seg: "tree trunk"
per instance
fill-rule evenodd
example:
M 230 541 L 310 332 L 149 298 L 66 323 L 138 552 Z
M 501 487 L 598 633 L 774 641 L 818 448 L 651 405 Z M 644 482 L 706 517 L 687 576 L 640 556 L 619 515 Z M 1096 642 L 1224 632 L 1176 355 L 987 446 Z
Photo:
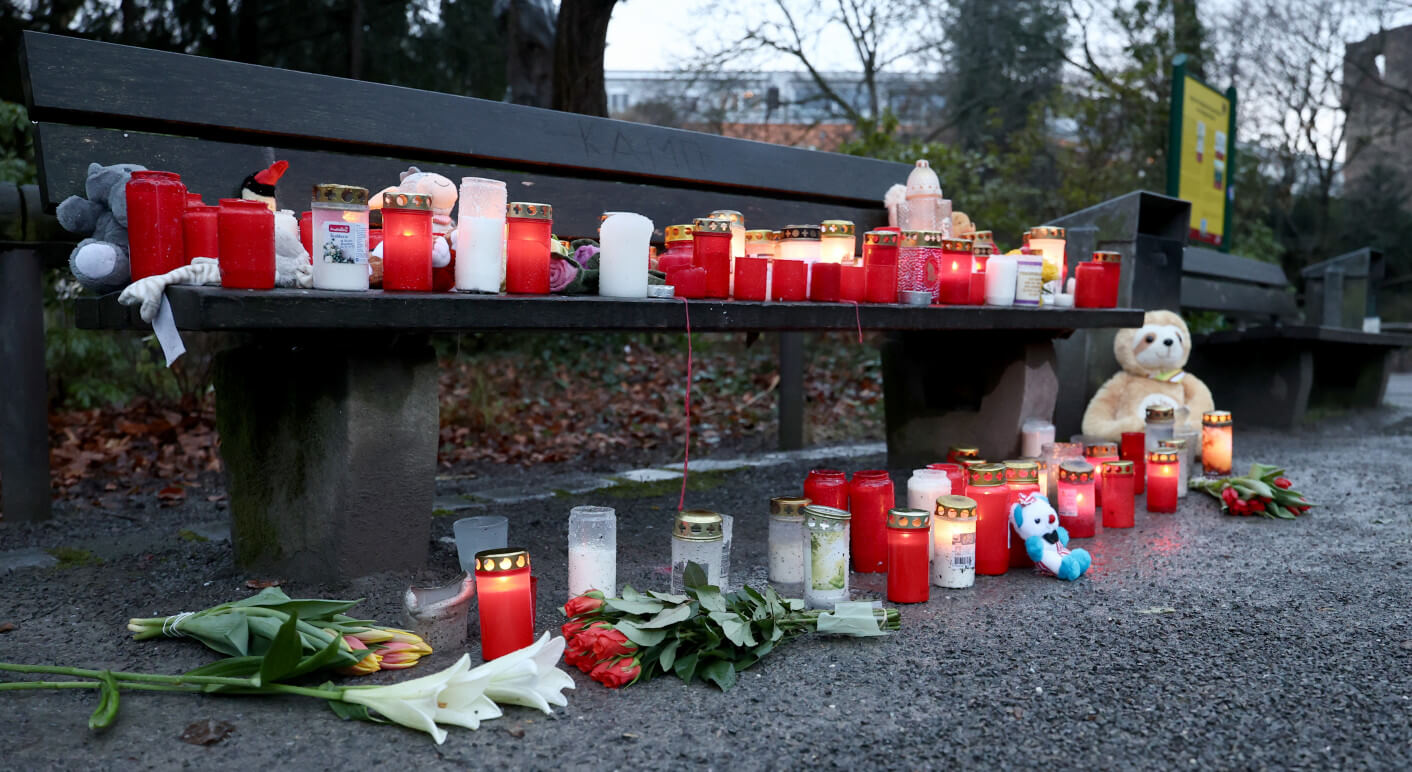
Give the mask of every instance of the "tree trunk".
M 552 107 L 559 110 L 606 117 L 608 113 L 603 62 L 606 45 L 606 33 L 613 8 L 618 0 L 562 0 L 558 14 L 554 54 Z
M 349 77 L 353 79 L 362 79 L 364 42 L 363 38 L 364 14 L 364 5 L 363 0 L 352 0 L 350 17 L 349 40 L 348 52 L 349 56 Z

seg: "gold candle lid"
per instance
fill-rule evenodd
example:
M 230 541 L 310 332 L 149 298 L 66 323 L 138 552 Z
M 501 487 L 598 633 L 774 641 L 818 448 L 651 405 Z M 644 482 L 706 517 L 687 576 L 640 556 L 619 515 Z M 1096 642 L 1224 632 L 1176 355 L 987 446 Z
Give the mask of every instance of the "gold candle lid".
M 944 240 L 944 235 L 941 231 L 921 230 L 908 231 L 904 230 L 901 235 L 900 246 L 912 248 L 922 247 L 937 248 L 941 247 Z
M 973 242 L 972 253 L 977 256 L 991 256 L 995 254 L 995 247 L 989 243 Z
M 804 507 L 804 513 L 815 518 L 840 521 L 846 521 L 851 519 L 851 513 L 846 510 L 811 503 Z
M 895 231 L 872 230 L 864 233 L 864 244 L 875 246 L 897 246 L 901 235 Z
M 955 252 L 964 252 L 969 253 L 973 251 L 973 241 L 966 239 L 943 239 L 942 246 L 944 250 Z
M 734 210 L 715 210 L 710 213 L 708 217 L 712 219 L 723 219 L 732 224 L 744 226 L 745 218 L 741 212 Z
M 817 225 L 789 225 L 780 231 L 780 239 L 794 239 L 817 240 L 820 238 L 820 227 Z
M 968 485 L 978 487 L 998 486 L 1005 483 L 1005 467 L 1001 464 L 982 463 L 968 466 Z
M 820 225 L 821 236 L 831 238 L 840 237 L 855 237 L 855 225 L 852 221 L 842 220 L 823 220 Z
M 385 192 L 383 196 L 383 209 L 394 209 L 418 211 L 431 211 L 431 196 L 420 194 L 413 194 L 402 192 Z
M 1089 463 L 1082 461 L 1066 461 L 1061 464 L 1057 473 L 1058 481 L 1070 483 L 1081 484 L 1093 482 L 1095 473 L 1094 467 Z
M 501 573 L 530 567 L 530 559 L 526 549 L 519 547 L 505 547 L 477 552 L 474 559 L 474 570 L 478 573 Z
M 1153 451 L 1147 455 L 1149 463 L 1159 464 L 1178 463 L 1179 454 L 1176 449 L 1167 448 Z
M 677 513 L 674 521 L 673 534 L 676 538 L 692 541 L 708 541 L 719 540 L 723 539 L 722 520 L 720 514 L 706 510 L 685 510 Z
M 722 218 L 695 218 L 693 225 L 693 235 L 704 234 L 730 234 L 731 224 L 729 220 Z
M 664 229 L 665 237 L 665 241 L 669 242 L 676 241 L 691 240 L 693 235 L 693 224 L 677 224 L 668 226 Z
M 1095 251 L 1092 255 L 1092 261 L 1099 263 L 1122 263 L 1122 253 L 1111 251 Z
M 909 530 L 924 530 L 930 528 L 930 513 L 920 509 L 904 508 L 894 508 L 889 510 L 886 524 L 889 528 Z
M 507 207 L 507 216 L 516 218 L 552 220 L 552 206 L 547 204 L 528 202 L 508 202 Z
M 1232 416 L 1230 412 L 1225 410 L 1214 410 L 1203 413 L 1202 418 L 1202 422 L 1204 426 L 1211 426 L 1216 427 L 1232 425 Z
M 1133 476 L 1135 472 L 1135 467 L 1132 461 L 1128 460 L 1118 460 L 1116 461 L 1105 461 L 1102 465 L 1102 474 L 1106 475 L 1121 476 Z
M 802 517 L 804 508 L 811 503 L 811 499 L 800 497 L 775 497 L 770 500 L 770 512 L 771 516 L 790 517 Z
M 1088 444 L 1083 454 L 1088 457 L 1118 456 L 1118 444 L 1109 442 L 1097 442 Z
M 1173 408 L 1165 406 L 1150 406 L 1146 408 L 1146 419 L 1149 421 L 1170 421 L 1174 420 L 1174 413 Z
M 1184 438 L 1174 438 L 1172 439 L 1168 439 L 1160 440 L 1158 444 L 1159 448 L 1170 448 L 1178 450 L 1185 450 L 1188 441 Z
M 958 459 L 973 458 L 979 458 L 980 451 L 978 447 L 970 446 L 950 446 L 948 453 L 949 457 Z
M 939 518 L 952 520 L 965 519 L 972 519 L 976 516 L 977 502 L 973 499 L 965 496 L 955 495 L 940 496 L 936 503 L 935 515 Z
M 338 184 L 321 184 L 313 186 L 313 202 L 350 205 L 367 205 L 369 200 L 369 190 L 362 187 Z
M 745 235 L 747 242 L 751 242 L 770 241 L 774 240 L 773 235 L 773 231 L 766 229 L 746 230 Z
M 1027 238 L 1042 239 L 1064 239 L 1066 232 L 1063 227 L 1051 226 L 1037 226 L 1028 230 L 1026 233 Z
M 1020 460 L 1008 460 L 1004 462 L 1007 482 L 1024 483 L 1038 483 L 1039 465 L 1033 460 L 1018 459 Z

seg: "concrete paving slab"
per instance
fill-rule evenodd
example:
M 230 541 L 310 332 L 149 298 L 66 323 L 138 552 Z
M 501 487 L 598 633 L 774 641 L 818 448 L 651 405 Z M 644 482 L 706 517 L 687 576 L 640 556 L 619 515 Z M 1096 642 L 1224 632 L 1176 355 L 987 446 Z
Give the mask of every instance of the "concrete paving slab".
M 0 552 L 0 574 L 21 569 L 50 567 L 57 564 L 57 559 L 42 548 L 22 548 Z
M 628 481 L 638 483 L 654 482 L 675 479 L 679 479 L 683 474 L 679 471 L 670 471 L 662 469 L 641 468 L 620 473 L 616 476 Z

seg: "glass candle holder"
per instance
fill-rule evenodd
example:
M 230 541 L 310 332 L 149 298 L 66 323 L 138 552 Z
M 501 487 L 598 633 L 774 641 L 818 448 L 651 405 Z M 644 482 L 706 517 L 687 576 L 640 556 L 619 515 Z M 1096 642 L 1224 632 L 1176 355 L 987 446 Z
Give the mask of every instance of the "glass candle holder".
M 512 294 L 549 294 L 550 252 L 550 240 L 552 228 L 552 207 L 546 204 L 527 202 L 510 202 L 507 209 L 506 222 L 506 291 Z
M 1217 410 L 1202 413 L 1202 462 L 1204 474 L 1209 477 L 1224 477 L 1231 475 L 1233 442 L 1232 433 L 1232 416 L 1229 411 Z
M 946 240 L 940 231 L 903 231 L 898 254 L 898 292 L 908 291 L 927 292 L 935 305 L 939 301 L 942 266 L 945 258 L 944 244 Z
M 385 291 L 409 291 L 428 292 L 432 290 L 432 256 L 435 236 L 432 231 L 432 213 L 430 196 L 398 192 L 383 194 L 382 218 L 383 222 L 383 279 L 382 286 Z
M 505 548 L 508 543 L 508 518 L 496 515 L 485 515 L 458 519 L 453 524 L 453 535 L 458 555 L 458 561 L 463 571 L 473 574 L 475 569 L 475 557 L 478 553 L 488 550 Z
M 1121 253 L 1110 251 L 1095 251 L 1092 257 L 1093 264 L 1099 265 L 1103 272 L 1103 276 L 1100 295 L 1100 307 L 1112 308 L 1117 306 L 1121 281 L 1121 270 L 1122 258 Z
M 848 482 L 844 472 L 830 469 L 813 469 L 807 475 L 803 488 L 805 497 L 815 504 L 840 509 L 848 509 Z
M 466 292 L 499 293 L 505 278 L 505 237 L 508 196 L 505 183 L 499 180 L 463 176 L 459 189 L 455 273 L 455 289 Z
M 951 495 L 960 495 L 964 492 L 967 478 L 965 468 L 962 464 L 952 462 L 928 463 L 927 469 L 944 471 L 949 479 Z
M 1007 255 L 993 255 L 987 263 L 985 285 L 985 304 L 990 306 L 1009 307 L 1014 305 L 1017 276 L 1017 262 L 1015 257 Z
M 1060 465 L 1067 461 L 1083 461 L 1083 443 L 1071 442 L 1055 442 L 1043 445 L 1041 449 L 1041 458 L 1045 461 L 1047 478 L 1043 486 L 1047 496 L 1053 500 L 1058 491 L 1056 480 Z
M 219 258 L 219 235 L 218 220 L 219 206 L 197 205 L 188 206 L 184 211 L 181 220 L 182 224 L 184 257 L 187 264 L 196 257 Z
M 512 547 L 479 552 L 475 558 L 475 573 L 482 658 L 487 662 L 530 645 L 534 642 L 535 609 L 531 584 L 531 566 L 528 552 L 523 548 Z
M 1123 432 L 1120 438 L 1120 459 L 1130 461 L 1134 464 L 1134 493 L 1139 495 L 1144 493 L 1145 488 L 1146 446 L 1145 434 L 1141 432 Z
M 1112 306 L 1105 305 L 1106 295 L 1106 273 L 1101 265 L 1091 262 L 1078 264 L 1075 269 L 1074 298 L 1074 306 L 1080 308 L 1103 308 Z
M 1011 491 L 1010 505 L 1014 504 L 1020 495 L 1028 492 L 1041 493 L 1039 481 L 1039 466 L 1035 461 L 1027 459 L 1005 460 L 1006 487 Z M 1029 558 L 1023 542 L 1012 535 L 1010 539 L 1010 568 L 1026 568 L 1033 565 L 1033 560 Z
M 275 268 L 274 239 L 274 214 L 264 202 L 240 199 L 220 199 L 218 216 L 221 286 L 229 288 L 250 289 L 270 289 L 274 288 Z
M 745 231 L 745 256 L 771 258 L 775 257 L 775 246 L 774 231 L 766 229 L 757 229 Z
M 579 506 L 570 509 L 568 525 L 568 596 L 575 597 L 593 589 L 601 590 L 606 597 L 616 597 L 616 567 L 617 527 L 615 510 L 609 507 L 593 506 Z
M 851 514 L 846 510 L 810 503 L 804 509 L 805 540 L 804 557 L 804 600 L 810 608 L 832 608 L 834 604 L 848 600 L 849 592 L 850 532 Z
M 1084 461 L 1069 461 L 1061 464 L 1056 478 L 1057 490 L 1057 511 L 1060 525 L 1068 530 L 1072 538 L 1088 538 L 1094 536 L 1096 523 L 1094 499 L 1095 467 Z
M 1085 460 L 1097 470 L 1101 469 L 1105 462 L 1119 460 L 1118 443 L 1100 441 L 1088 444 L 1085 448 L 1084 455 Z M 1094 500 L 1094 505 L 1101 508 L 1103 504 L 1103 479 L 1101 475 L 1095 477 Z
M 895 506 L 894 485 L 886 470 L 863 470 L 854 474 L 848 488 L 849 496 L 848 508 L 853 518 L 851 525 L 851 554 L 854 570 L 860 573 L 878 573 L 887 571 L 887 556 L 885 527 L 887 512 Z
M 600 228 L 599 296 L 611 297 L 642 298 L 647 297 L 649 259 L 648 254 L 653 227 L 652 220 L 639 214 L 631 213 L 614 213 L 601 223 Z
M 940 497 L 935 507 L 932 530 L 933 538 L 932 583 L 941 588 L 959 589 L 973 586 L 976 573 L 977 513 L 977 501 L 959 494 Z
M 1155 513 L 1172 513 L 1176 512 L 1180 456 L 1178 452 L 1172 449 L 1164 449 L 1150 452 L 1147 458 L 1147 482 L 1146 487 L 1147 511 Z
M 164 274 L 186 264 L 183 237 L 183 215 L 187 208 L 187 190 L 177 173 L 152 170 L 138 170 L 132 172 L 126 185 L 127 223 L 131 277 L 133 281 L 150 276 Z
M 692 224 L 679 224 L 667 226 L 664 230 L 666 250 L 657 258 L 657 269 L 665 273 L 669 273 L 674 270 L 693 266 L 694 262 L 693 245 L 694 247 L 693 228 Z
M 845 220 L 825 220 L 820 223 L 821 246 L 820 253 L 820 262 L 829 263 L 841 263 L 851 261 L 856 251 L 856 230 L 853 222 Z
M 728 592 L 732 590 L 731 564 L 731 558 L 733 535 L 733 516 L 726 514 L 721 514 L 722 529 L 720 581 L 719 589 L 723 592 Z
M 777 258 L 774 262 L 771 291 L 775 300 L 792 301 L 802 301 L 809 297 L 810 268 L 819 260 L 821 249 L 819 225 L 790 225 L 781 231 L 781 238 L 777 243 Z
M 731 258 L 731 222 L 722 218 L 697 218 L 693 225 L 693 252 L 694 266 L 706 270 L 706 298 L 730 298 Z
M 1110 460 L 1103 463 L 1100 469 L 1100 475 L 1105 493 L 1101 519 L 1104 528 L 1130 528 L 1134 526 L 1134 465 L 1132 461 L 1118 460 Z
M 930 527 L 931 513 L 928 509 L 893 508 L 888 513 L 886 524 L 887 550 L 887 566 L 886 597 L 890 603 L 921 603 L 929 600 L 930 556 L 932 545 Z
M 805 548 L 804 509 L 811 502 L 808 498 L 788 497 L 771 498 L 768 537 L 769 561 L 769 582 L 783 596 L 792 598 L 800 596 L 804 588 L 804 552 Z
M 973 270 L 972 242 L 964 239 L 943 239 L 941 260 L 938 266 L 938 299 L 940 303 L 948 305 L 965 305 L 969 303 L 971 277 Z
M 1025 242 L 1032 252 L 1040 254 L 1047 265 L 1055 275 L 1061 286 L 1064 284 L 1067 274 L 1066 267 L 1066 232 L 1064 228 L 1051 226 L 1038 226 L 1030 229 L 1025 235 Z
M 1047 420 L 1038 418 L 1028 418 L 1021 423 L 1021 455 L 1028 458 L 1041 456 L 1044 445 L 1055 442 L 1055 427 L 1053 423 Z
M 968 469 L 968 481 L 965 496 L 976 501 L 977 524 L 976 547 L 976 573 L 984 575 L 1002 575 L 1008 570 L 1010 559 L 1010 545 L 1009 508 L 1011 493 L 1005 483 L 1005 467 L 1000 464 L 977 464 Z
M 1029 255 L 1022 255 L 1016 258 L 1016 284 L 1013 305 L 1023 307 L 1040 307 L 1043 291 L 1043 272 L 1044 262 L 1042 257 Z
M 1174 412 L 1171 407 L 1159 406 L 1148 406 L 1145 413 L 1145 439 L 1146 449 L 1149 453 L 1159 448 L 1161 441 L 1173 439 L 1175 425 Z
M 369 252 L 368 239 L 369 221 L 368 190 L 362 187 L 333 184 L 314 185 L 311 205 L 311 255 L 314 289 L 362 291 L 369 289 Z M 430 274 L 430 252 L 427 258 L 428 281 Z
M 1176 438 L 1169 440 L 1164 440 L 1159 443 L 1159 450 L 1175 450 L 1178 456 L 1177 493 L 1178 498 L 1185 498 L 1188 492 L 1188 480 L 1193 471 L 1191 460 L 1188 451 L 1188 441 L 1183 438 Z
M 730 244 L 730 255 L 732 259 L 747 255 L 745 218 L 741 212 L 734 210 L 714 210 L 707 217 L 714 219 L 724 219 L 729 223 L 731 239 Z
M 763 256 L 749 256 L 735 259 L 735 278 L 733 295 L 736 299 L 751 301 L 765 301 L 769 296 L 769 270 L 770 258 Z
M 717 513 L 704 510 L 684 510 L 677 514 L 674 523 L 672 541 L 672 559 L 671 592 L 681 594 L 684 589 L 684 573 L 689 562 L 697 563 L 705 571 L 708 583 L 719 588 L 722 580 L 721 569 L 723 542 L 722 517 Z

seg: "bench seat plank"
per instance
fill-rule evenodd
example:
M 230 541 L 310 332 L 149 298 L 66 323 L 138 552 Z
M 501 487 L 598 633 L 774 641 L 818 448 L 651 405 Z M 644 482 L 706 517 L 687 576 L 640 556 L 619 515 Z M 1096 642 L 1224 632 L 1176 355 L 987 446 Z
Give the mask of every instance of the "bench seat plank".
M 176 286 L 167 291 L 178 328 L 195 331 L 229 331 L 357 329 L 417 332 L 497 330 L 547 331 L 556 330 L 683 331 L 686 323 L 680 299 L 615 299 L 592 296 L 523 296 L 434 293 L 427 294 L 279 289 L 268 291 L 229 290 L 216 287 Z M 1143 311 L 1132 309 L 1039 309 L 972 307 L 913 307 L 898 305 L 859 305 L 836 303 L 776 303 L 694 300 L 689 301 L 692 331 L 709 332 L 817 330 L 869 330 L 1034 330 L 1047 340 L 1054 332 L 1083 328 L 1141 326 Z M 80 298 L 75 301 L 75 326 L 87 329 L 151 329 L 137 314 L 137 308 L 118 305 L 115 293 L 99 298 Z
M 1194 337 L 1194 346 L 1248 343 L 1264 341 L 1312 341 L 1386 347 L 1393 348 L 1412 347 L 1412 335 L 1386 332 L 1372 333 L 1344 328 L 1306 325 L 1263 326 L 1240 330 L 1224 330 Z

